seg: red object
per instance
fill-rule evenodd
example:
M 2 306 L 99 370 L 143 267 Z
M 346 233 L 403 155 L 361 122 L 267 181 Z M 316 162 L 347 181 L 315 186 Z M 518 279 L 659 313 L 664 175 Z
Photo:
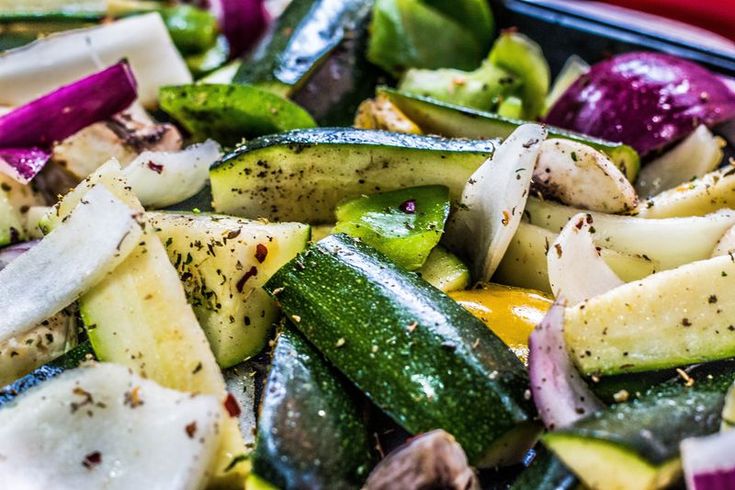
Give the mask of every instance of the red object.
M 608 0 L 606 3 L 641 11 L 698 26 L 719 34 L 735 41 L 735 0 Z

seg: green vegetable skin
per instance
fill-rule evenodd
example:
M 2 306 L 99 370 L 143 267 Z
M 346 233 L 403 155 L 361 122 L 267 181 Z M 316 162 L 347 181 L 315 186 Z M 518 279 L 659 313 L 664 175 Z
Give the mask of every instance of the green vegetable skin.
M 337 223 L 333 233 L 344 233 L 360 239 L 383 253 L 399 265 L 409 270 L 415 270 L 423 265 L 431 251 L 439 243 L 450 208 L 448 188 L 441 186 L 425 186 L 360 197 L 339 206 L 336 211 Z
M 481 138 L 496 137 L 505 138 L 515 129 L 527 121 L 505 117 L 497 114 L 472 109 L 445 102 L 429 97 L 401 92 L 387 87 L 380 87 L 377 92 L 387 97 L 402 112 L 425 132 L 455 138 Z M 640 167 L 640 158 L 636 151 L 630 146 L 598 139 L 556 128 L 549 127 L 549 137 L 568 139 L 586 144 L 607 154 L 611 159 L 625 174 L 630 181 L 634 181 Z
M 271 93 L 253 86 L 235 85 L 203 84 L 161 87 L 159 97 L 161 108 L 177 120 L 198 140 L 212 138 L 225 145 L 233 146 L 245 139 L 298 128 L 311 128 L 317 126 L 307 112 L 296 104 Z
M 487 3 L 481 0 L 377 0 L 373 9 L 372 32 L 367 56 L 370 61 L 390 72 L 397 74 L 411 67 L 432 69 L 450 67 L 468 70 L 477 67 L 487 52 L 493 28 L 493 19 Z
M 260 138 L 241 146 L 210 169 L 214 207 L 217 212 L 255 218 L 266 217 L 274 221 L 298 221 L 313 224 L 334 223 L 334 210 L 341 201 L 368 193 L 425 185 L 446 185 L 449 189 L 451 198 L 456 199 L 470 176 L 493 152 L 496 142 L 492 140 L 462 140 L 342 128 L 319 128 L 289 132 Z
M 719 430 L 722 410 L 726 391 L 735 379 L 735 363 L 729 361 L 698 366 L 689 373 L 694 382 L 689 388 L 679 377 L 649 389 L 643 396 L 631 402 L 618 404 L 584 419 L 568 428 L 548 433 L 543 439 L 544 444 L 548 447 L 589 486 L 596 488 L 654 488 L 654 481 L 659 486 L 676 477 L 679 471 L 678 454 L 680 441 L 685 438 L 705 435 Z
M 188 5 L 179 5 L 174 7 L 167 7 L 159 10 L 175 45 L 184 54 L 191 54 L 204 52 L 214 46 L 218 35 L 218 27 L 216 18 L 208 11 Z
M 265 389 L 259 419 L 256 450 L 252 456 L 252 473 L 280 488 L 312 488 L 339 489 L 360 488 L 372 466 L 371 437 L 360 409 L 352 396 L 351 388 L 334 373 L 321 356 L 298 332 L 287 326 L 278 337 Z
M 472 463 L 483 467 L 515 461 L 536 439 L 539 428 L 533 420 L 533 407 L 525 395 L 528 385 L 526 370 L 514 354 L 481 322 L 448 297 L 418 277 L 398 267 L 372 248 L 341 234 L 328 237 L 313 245 L 274 275 L 264 288 L 278 300 L 287 316 L 317 349 L 382 409 L 410 432 L 415 434 L 439 428 L 449 431 L 463 447 Z
M 367 16 L 372 5 L 372 0 L 293 0 L 277 21 L 271 36 L 265 39 L 256 49 L 252 57 L 247 63 L 243 63 L 233 78 L 234 83 L 253 84 L 283 96 L 289 96 L 306 83 L 310 75 L 327 59 L 329 55 Z

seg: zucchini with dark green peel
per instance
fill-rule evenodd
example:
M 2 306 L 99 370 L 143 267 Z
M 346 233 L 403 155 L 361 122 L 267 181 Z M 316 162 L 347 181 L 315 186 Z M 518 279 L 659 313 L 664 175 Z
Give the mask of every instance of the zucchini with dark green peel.
M 384 86 L 377 89 L 379 94 L 385 96 L 402 112 L 428 134 L 435 134 L 447 137 L 474 138 L 505 138 L 519 126 L 526 123 L 526 121 L 504 117 L 493 113 L 481 111 L 444 102 L 428 97 L 405 93 Z M 630 181 L 634 181 L 640 167 L 640 158 L 636 151 L 628 145 L 601 140 L 584 135 L 573 133 L 559 128 L 547 127 L 550 138 L 562 138 L 586 144 L 606 154 L 623 172 Z
M 243 63 L 233 78 L 234 83 L 254 84 L 283 96 L 290 96 L 306 83 L 309 78 L 330 55 L 369 15 L 373 0 L 293 0 L 279 18 L 270 36 L 263 40 L 247 63 Z
M 481 467 L 495 466 L 517 461 L 534 442 L 539 432 L 532 405 L 527 395 L 528 379 L 524 366 L 501 340 L 456 302 L 417 276 L 395 265 L 374 249 L 343 234 L 330 236 L 313 245 L 276 273 L 264 287 L 280 302 L 284 312 L 315 347 L 384 411 L 409 432 L 416 434 L 440 428 L 452 434 L 467 453 L 470 462 Z
M 300 128 L 311 128 L 317 125 L 309 114 L 295 103 L 257 87 L 242 85 L 194 84 L 188 85 L 162 87 L 159 92 L 160 107 L 174 118 L 198 140 L 212 138 L 224 145 L 233 146 L 245 139 Z
M 359 407 L 352 396 L 351 389 L 330 367 L 322 357 L 298 332 L 287 326 L 278 337 L 266 385 L 259 418 L 256 449 L 252 456 L 252 474 L 284 490 L 303 488 L 346 489 L 359 488 L 367 477 L 372 465 L 370 433 Z
M 518 478 L 514 481 L 509 490 L 576 490 L 579 486 L 579 481 L 570 470 L 565 467 L 558 458 L 542 447 L 537 449 L 538 453 L 533 460 L 528 468 L 523 471 Z
M 735 378 L 735 361 L 702 365 L 689 371 L 685 378 L 693 380 L 687 383 L 680 377 L 651 388 L 641 397 L 628 403 L 621 403 L 583 419 L 570 427 L 548 433 L 542 441 L 589 487 L 603 490 L 624 488 L 635 489 L 661 488 L 680 477 L 679 444 L 685 438 L 702 436 L 719 431 L 725 394 Z
M 452 199 L 458 198 L 468 178 L 493 152 L 497 142 L 490 140 L 463 140 L 345 128 L 319 128 L 288 132 L 256 139 L 241 146 L 212 167 L 210 173 L 214 209 L 218 212 L 253 218 L 265 217 L 277 221 L 296 221 L 314 224 L 334 222 L 334 211 L 341 201 L 364 194 L 425 185 L 443 185 L 448 187 Z

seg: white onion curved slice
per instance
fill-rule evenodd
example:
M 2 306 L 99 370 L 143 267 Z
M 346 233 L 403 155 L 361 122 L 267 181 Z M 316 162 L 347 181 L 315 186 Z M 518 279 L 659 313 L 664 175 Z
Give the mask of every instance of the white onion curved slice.
M 102 186 L 97 186 L 90 191 L 69 217 L 35 246 L 8 264 L 0 273 L 0 341 L 22 334 L 70 304 L 82 293 L 94 285 L 123 261 L 136 246 L 142 235 L 141 227 L 132 215 L 133 211 L 118 200 Z
M 558 300 L 552 306 L 542 321 L 529 336 L 529 355 L 528 364 L 532 396 L 540 417 L 549 431 L 565 427 L 590 414 L 604 407 L 584 381 L 574 366 L 568 354 L 563 331 L 564 307 Z
M 594 227 L 594 220 L 590 214 L 580 213 L 571 219 L 563 229 L 549 249 L 547 256 L 547 261 L 549 280 L 552 291 L 556 297 L 562 296 L 572 305 L 576 304 L 597 295 L 619 286 L 624 283 L 603 259 L 595 245 L 593 237 Z
M 476 280 L 489 281 L 503 257 L 519 225 L 528 196 L 532 176 L 542 143 L 548 134 L 541 125 L 525 124 L 518 128 L 497 148 L 492 157 L 480 166 L 469 179 L 463 190 L 458 209 L 453 213 L 447 225 L 446 237 L 450 246 L 468 255 L 472 261 Z
M 211 139 L 203 143 L 191 146 L 179 152 L 143 152 L 122 171 L 133 191 L 145 207 L 160 208 L 178 203 L 195 195 L 205 186 L 208 179 L 210 166 L 221 157 L 221 147 Z

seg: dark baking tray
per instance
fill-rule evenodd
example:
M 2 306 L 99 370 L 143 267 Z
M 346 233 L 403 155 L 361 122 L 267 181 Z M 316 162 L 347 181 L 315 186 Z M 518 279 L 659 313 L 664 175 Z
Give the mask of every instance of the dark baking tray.
M 702 45 L 696 45 L 669 35 L 634 27 L 618 20 L 606 20 L 590 17 L 584 13 L 578 12 L 571 1 L 566 5 L 549 5 L 534 1 L 524 0 L 490 0 L 498 28 L 502 29 L 514 27 L 540 44 L 554 74 L 558 73 L 565 61 L 570 55 L 575 54 L 592 63 L 612 55 L 637 50 L 647 50 L 665 52 L 695 61 L 725 75 L 735 76 L 735 55 Z

